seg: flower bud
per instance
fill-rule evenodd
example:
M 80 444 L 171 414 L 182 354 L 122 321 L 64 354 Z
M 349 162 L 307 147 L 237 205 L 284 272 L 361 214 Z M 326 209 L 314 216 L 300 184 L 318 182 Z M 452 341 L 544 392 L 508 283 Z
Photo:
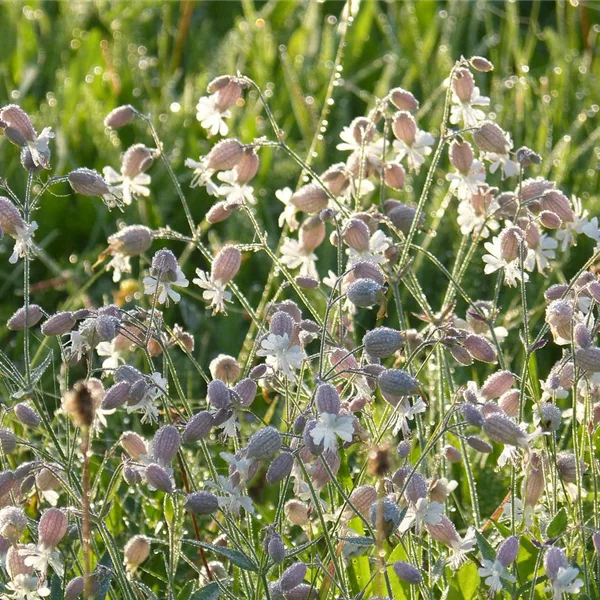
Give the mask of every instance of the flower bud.
M 383 176 L 385 185 L 395 190 L 402 190 L 405 184 L 406 176 L 404 169 L 400 163 L 386 163 L 383 168 Z
M 461 102 L 468 103 L 471 101 L 475 85 L 473 76 L 469 70 L 465 68 L 457 68 L 452 81 L 452 88 Z
M 517 259 L 519 255 L 519 247 L 523 240 L 523 235 L 521 229 L 517 227 L 511 227 L 503 230 L 500 234 L 499 239 L 502 258 L 507 262 L 511 262 Z
M 410 146 L 415 141 L 417 130 L 417 124 L 413 116 L 408 111 L 399 111 L 393 116 L 392 130 L 395 137 Z
M 369 250 L 370 232 L 368 227 L 365 222 L 357 218 L 353 218 L 348 221 L 342 233 L 342 237 L 344 241 L 349 247 L 361 252 Z
M 56 313 L 48 318 L 42 325 L 41 328 L 42 333 L 47 336 L 62 335 L 71 331 L 75 325 L 76 321 L 71 311 L 64 311 Z
M 373 527 L 387 538 L 391 536 L 398 527 L 402 519 L 402 515 L 396 503 L 386 497 L 373 503 L 370 509 L 370 520 Z
M 511 536 L 504 540 L 498 549 L 496 560 L 505 568 L 509 567 L 517 558 L 519 550 L 519 539 L 515 536 Z
M 177 454 L 180 444 L 180 436 L 176 427 L 172 425 L 163 425 L 156 433 L 152 442 L 152 455 L 157 462 L 164 465 L 168 465 Z
M 473 149 L 469 143 L 465 141 L 454 140 L 450 146 L 449 152 L 451 164 L 459 171 L 464 174 L 468 174 L 474 159 Z
M 530 457 L 527 467 L 525 477 L 522 484 L 522 495 L 523 501 L 526 507 L 535 507 L 539 501 L 544 492 L 545 484 L 542 460 L 541 456 L 539 452 L 533 452 Z
M 449 444 L 444 447 L 444 455 L 446 460 L 451 463 L 458 463 L 462 461 L 462 456 L 461 452 L 457 448 Z
M 492 71 L 494 67 L 492 63 L 487 59 L 483 57 L 478 56 L 474 56 L 469 59 L 470 65 L 476 70 L 482 72 L 488 72 Z
M 216 409 L 228 408 L 231 404 L 231 396 L 229 388 L 219 379 L 215 379 L 208 384 L 207 393 L 207 398 L 210 405 Z
M 151 247 L 153 239 L 153 232 L 147 227 L 140 225 L 133 225 L 125 227 L 114 234 L 108 237 L 108 242 L 110 250 L 114 253 L 118 253 L 128 256 L 137 256 L 148 250 Z
M 466 439 L 467 444 L 472 448 L 478 452 L 482 453 L 487 454 L 491 453 L 493 451 L 493 447 L 483 439 L 477 436 L 468 436 Z
M 214 513 L 219 509 L 218 497 L 207 491 L 197 491 L 199 492 L 194 492 L 188 495 L 184 504 L 184 507 L 187 511 L 197 515 L 209 515 Z
M 326 228 L 322 221 L 317 217 L 312 217 L 304 221 L 299 230 L 299 240 L 302 247 L 307 253 L 313 252 L 322 243 L 325 238 Z
M 334 386 L 325 382 L 316 389 L 315 398 L 317 408 L 320 413 L 327 413 L 336 415 L 339 414 L 340 408 L 340 398 L 338 393 Z
M 575 455 L 569 452 L 560 452 L 557 457 L 556 464 L 558 472 L 562 480 L 567 483 L 577 483 L 577 460 Z M 580 473 L 584 473 L 587 469 L 587 466 L 582 459 L 580 462 L 579 467 Z
M 272 561 L 276 564 L 281 564 L 285 559 L 286 553 L 285 546 L 280 535 L 275 533 L 270 536 L 267 545 L 267 552 Z
M 235 397 L 235 402 L 240 406 L 246 408 L 250 406 L 256 397 L 257 389 L 257 384 L 252 378 L 243 378 L 231 391 L 232 397 Z
M 206 221 L 210 224 L 214 224 L 225 221 L 230 217 L 234 210 L 238 209 L 241 205 L 240 203 L 236 202 L 219 201 L 212 206 L 206 214 L 205 217 Z
M 296 284 L 303 289 L 314 289 L 318 288 L 319 284 L 318 280 L 311 277 L 303 276 L 297 276 L 295 279 Z
M 294 329 L 294 321 L 290 315 L 286 312 L 280 311 L 276 311 L 270 319 L 269 332 L 279 336 L 287 335 L 289 339 L 292 337 Z
M 502 444 L 516 446 L 526 448 L 528 444 L 527 434 L 513 421 L 501 413 L 497 412 L 491 414 L 484 419 L 483 430 L 492 441 Z
M 502 395 L 499 399 L 498 402 L 499 407 L 510 417 L 516 417 L 519 411 L 520 395 L 519 390 L 509 390 Z
M 0 229 L 4 232 L 12 236 L 17 235 L 19 230 L 24 229 L 26 225 L 19 210 L 8 198 L 0 196 Z
M 352 266 L 352 270 L 349 275 L 353 280 L 364 279 L 369 279 L 374 281 L 383 286 L 385 282 L 385 275 L 379 266 L 374 263 L 367 261 L 358 261 Z
M 35 304 L 30 304 L 26 314 L 25 307 L 18 309 L 10 318 L 7 322 L 8 329 L 13 331 L 24 330 L 27 322 L 27 327 L 31 328 L 39 322 L 43 316 L 43 312 L 39 306 Z
M 579 368 L 585 372 L 592 373 L 600 372 L 600 348 L 592 346 L 588 348 L 581 348 L 576 351 L 575 356 L 576 363 Z
M 417 585 L 421 584 L 423 580 L 422 576 L 420 572 L 417 568 L 412 565 L 403 561 L 396 561 L 393 565 L 393 570 L 400 580 L 413 585 Z
M 576 344 L 581 348 L 590 348 L 592 344 L 592 338 L 589 330 L 584 323 L 578 323 L 575 327 L 574 331 Z
M 84 196 L 101 197 L 111 193 L 109 186 L 102 176 L 97 171 L 86 168 L 79 168 L 70 172 L 67 177 L 73 191 Z
M 294 456 L 289 452 L 283 452 L 271 462 L 266 474 L 266 481 L 270 484 L 278 483 L 288 477 L 292 469 L 294 461 Z
M 318 213 L 328 207 L 329 197 L 325 190 L 315 183 L 311 183 L 304 186 L 293 194 L 290 201 L 295 207 L 304 212 L 309 213 Z
M 250 372 L 250 377 L 255 380 L 259 380 L 263 378 L 266 374 L 268 369 L 266 365 L 264 363 L 253 368 Z
M 398 110 L 403 111 L 415 112 L 419 107 L 419 102 L 411 92 L 403 89 L 404 88 L 394 88 L 389 93 L 389 97 L 391 102 Z
M 286 569 L 279 580 L 281 587 L 284 592 L 292 589 L 301 584 L 306 576 L 307 568 L 303 562 L 297 562 Z
M 398 205 L 391 209 L 387 215 L 394 227 L 407 236 L 411 228 L 416 217 L 416 209 L 411 206 L 400 203 Z
M 157 490 L 167 493 L 172 493 L 174 488 L 171 478 L 164 468 L 157 464 L 153 463 L 144 468 L 144 477 L 149 485 Z
M 134 144 L 127 149 L 122 158 L 122 173 L 123 175 L 132 179 L 148 170 L 151 166 L 154 159 L 155 153 L 144 145 L 142 144 Z
M 403 335 L 399 331 L 386 327 L 378 327 L 368 332 L 363 338 L 363 344 L 367 352 L 371 357 L 378 358 L 385 358 L 394 354 L 397 350 L 401 348 L 405 340 Z
M 563 193 L 555 189 L 548 189 L 542 194 L 541 203 L 542 210 L 551 211 L 559 217 L 563 223 L 570 223 L 574 221 L 575 216 L 569 200 Z
M 370 509 L 373 504 L 377 499 L 377 490 L 371 485 L 363 485 L 354 489 L 350 495 L 349 500 L 352 506 L 348 505 L 344 511 L 344 516 L 349 519 L 355 516 L 355 508 L 363 517 L 368 518 Z
M 490 363 L 495 363 L 497 359 L 497 354 L 495 348 L 488 339 L 480 335 L 470 334 L 462 341 L 464 346 L 473 358 L 480 361 Z
M 120 444 L 133 460 L 140 460 L 141 456 L 150 454 L 149 453 L 147 445 L 143 438 L 136 433 L 129 431 L 122 434 L 119 442 Z
M 510 147 L 506 133 L 495 123 L 489 121 L 484 123 L 477 129 L 473 133 L 473 139 L 481 151 L 502 155 L 506 155 Z
M 136 535 L 129 540 L 125 546 L 124 553 L 125 563 L 129 571 L 133 571 L 148 558 L 150 551 L 150 542 L 147 537 L 140 535 Z
M 201 411 L 192 417 L 187 424 L 182 435 L 182 439 L 184 443 L 192 443 L 204 439 L 209 435 L 214 423 L 214 419 L 211 413 L 207 411 Z
M 510 390 L 515 380 L 514 374 L 505 370 L 503 371 L 499 371 L 488 377 L 481 388 L 480 393 L 487 400 L 498 398 L 506 392 Z
M 411 395 L 418 391 L 419 384 L 417 380 L 405 371 L 398 369 L 386 369 L 378 376 L 378 384 L 382 392 L 393 397 L 402 397 Z
M 247 458 L 253 458 L 264 459 L 269 458 L 281 449 L 281 435 L 277 429 L 269 426 L 253 434 L 247 443 L 246 454 Z
M 130 105 L 122 105 L 112 110 L 106 117 L 104 121 L 105 127 L 116 129 L 123 127 L 130 123 L 137 114 L 134 108 Z
M 383 286 L 373 280 L 362 278 L 353 282 L 348 286 L 347 293 L 348 299 L 356 306 L 362 308 L 369 308 L 379 303 L 383 293 Z
M 46 548 L 55 548 L 67 533 L 67 526 L 68 522 L 66 514 L 61 509 L 55 508 L 50 508 L 45 511 L 40 518 L 38 525 L 38 535 L 39 543 Z
M 564 550 L 556 547 L 550 547 L 547 551 L 544 557 L 544 566 L 546 574 L 551 581 L 554 581 L 560 569 L 566 569 L 569 565 Z
M 0 510 L 0 536 L 1 536 L 7 539 L 13 544 L 17 543 L 23 532 L 27 526 L 27 518 L 22 508 L 13 506 L 6 506 Z

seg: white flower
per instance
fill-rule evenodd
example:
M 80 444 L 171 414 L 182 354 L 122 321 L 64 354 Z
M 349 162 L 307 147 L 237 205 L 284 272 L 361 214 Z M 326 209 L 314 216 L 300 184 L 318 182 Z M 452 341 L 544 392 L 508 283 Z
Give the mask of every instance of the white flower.
M 116 252 L 106 266 L 106 271 L 113 269 L 113 282 L 119 282 L 123 273 L 131 273 L 131 266 L 130 257 L 120 253 Z
M 413 420 L 414 416 L 426 411 L 426 406 L 422 398 L 418 398 L 411 407 L 408 398 L 402 398 L 396 407 L 397 415 L 395 423 L 392 430 L 393 435 L 397 435 L 401 430 L 407 436 L 410 432 L 408 421 Z
M 458 214 L 457 221 L 463 235 L 467 235 L 473 232 L 478 236 L 482 238 L 488 238 L 491 231 L 497 231 L 500 225 L 498 221 L 488 218 L 488 214 L 481 213 L 474 208 L 470 201 L 464 200 L 459 202 L 458 207 Z M 489 208 L 489 214 L 492 214 L 497 207 L 496 203 L 492 203 Z
M 70 348 L 72 357 L 77 357 L 78 362 L 86 354 L 91 350 L 88 340 L 78 331 L 74 330 L 70 332 Z
M 196 107 L 197 112 L 196 116 L 202 127 L 207 130 L 208 136 L 213 136 L 219 134 L 223 136 L 227 135 L 229 129 L 224 119 L 231 116 L 230 110 L 221 111 L 218 107 L 217 98 L 214 94 L 213 96 L 203 97 L 200 98 Z
M 450 182 L 450 190 L 461 200 L 470 200 L 473 194 L 478 194 L 479 186 L 485 182 L 486 174 L 484 166 L 480 161 L 474 160 L 466 174 L 459 171 L 446 174 L 446 180 Z
M 217 427 L 222 430 L 223 434 L 226 438 L 237 438 L 239 430 L 242 429 L 238 419 L 237 414 L 234 413 L 231 417 Z
M 501 154 L 490 152 L 486 152 L 482 153 L 482 157 L 490 162 L 490 172 L 495 173 L 500 167 L 502 171 L 502 178 L 517 175 L 519 172 L 519 165 L 510 159 L 509 152 L 513 145 L 512 140 L 507 137 L 508 147 L 506 153 Z
M 374 140 L 368 142 L 362 143 L 355 138 L 352 126 L 345 126 L 340 134 L 341 142 L 335 148 L 341 151 L 349 151 L 356 155 L 359 161 L 362 154 L 375 168 L 378 168 L 381 162 L 380 158 L 383 154 L 384 144 L 384 139 Z M 373 131 L 375 130 L 373 124 Z
M 102 364 L 103 373 L 101 377 L 105 377 L 109 375 L 122 364 L 125 362 L 121 350 L 117 349 L 114 338 L 112 341 L 108 341 L 100 342 L 96 347 L 97 354 L 102 357 L 106 357 Z
M 275 191 L 276 198 L 285 206 L 279 217 L 278 222 L 279 227 L 283 227 L 284 223 L 286 223 L 290 231 L 294 231 L 298 229 L 299 224 L 296 217 L 297 209 L 291 202 L 293 192 L 291 188 L 287 187 Z
M 51 127 L 45 127 L 35 139 L 31 141 L 27 140 L 27 145 L 30 151 L 33 163 L 38 167 L 48 167 L 49 147 L 49 140 L 54 138 L 56 136 L 52 131 Z
M 442 514 L 444 510 L 444 505 L 434 501 L 430 502 L 425 498 L 419 498 L 415 504 L 411 503 L 400 526 L 400 531 L 405 532 L 415 526 L 417 534 L 421 531 L 421 526 L 423 523 L 430 524 L 437 524 L 441 522 Z
M 454 570 L 458 570 L 463 563 L 467 560 L 467 554 L 473 550 L 476 544 L 475 530 L 471 527 L 470 527 L 464 537 L 457 536 L 457 539 L 452 541 L 450 547 L 451 555 L 447 562 L 450 567 Z
M 238 458 L 234 455 L 226 452 L 222 452 L 218 455 L 222 458 L 232 466 L 240 476 L 242 483 L 247 481 L 249 477 L 250 469 L 254 462 L 253 460 L 244 457 Z
M 483 245 L 488 252 L 488 254 L 483 255 L 483 260 L 486 264 L 484 270 L 485 274 L 490 274 L 500 269 L 504 269 L 504 280 L 507 285 L 512 286 L 516 286 L 517 280 L 526 282 L 530 281 L 527 273 L 522 273 L 519 264 L 518 258 L 508 263 L 502 256 L 501 244 L 499 236 L 495 236 L 491 243 L 487 242 Z
M 452 102 L 450 118 L 449 119 L 452 124 L 457 124 L 462 121 L 465 128 L 476 127 L 487 118 L 483 110 L 474 107 L 481 106 L 489 106 L 490 102 L 489 98 L 481 95 L 478 87 L 474 85 L 471 97 L 466 101 L 462 101 L 453 89 L 452 94 Z
M 226 290 L 226 285 L 219 280 L 213 281 L 208 273 L 200 269 L 196 269 L 197 278 L 193 279 L 193 283 L 204 290 L 202 295 L 205 300 L 210 301 L 209 306 L 213 308 L 213 314 L 222 313 L 226 314 L 225 302 L 231 302 L 232 294 Z
M 161 376 L 159 372 L 154 372 L 151 376 L 151 380 L 141 400 L 136 404 L 132 406 L 127 405 L 127 413 L 139 412 L 142 413 L 141 423 L 149 422 L 152 423 L 158 422 L 159 412 L 158 408 L 154 403 L 155 400 L 166 394 L 167 386 L 167 380 Z
M 392 240 L 384 234 L 382 230 L 378 230 L 370 237 L 368 250 L 360 251 L 353 248 L 348 248 L 346 251 L 349 257 L 348 265 L 348 269 L 358 261 L 366 261 L 380 264 L 388 261 L 384 255 L 384 253 L 392 244 Z
M 490 594 L 494 594 L 503 589 L 502 579 L 514 584 L 516 579 L 513 575 L 509 573 L 505 567 L 500 563 L 497 560 L 493 562 L 487 559 L 482 559 L 481 562 L 483 566 L 478 569 L 478 572 L 481 578 L 485 578 L 485 583 L 490 589 Z
M 575 594 L 579 593 L 580 589 L 584 584 L 582 580 L 577 578 L 580 570 L 574 567 L 560 567 L 557 573 L 553 579 L 551 579 L 551 586 L 545 589 L 546 591 L 553 592 L 553 600 L 560 600 L 563 598 L 563 594 L 568 593 Z
M 432 150 L 431 147 L 435 141 L 433 135 L 418 129 L 414 140 L 410 145 L 401 140 L 394 140 L 393 147 L 397 154 L 397 160 L 400 161 L 405 157 L 407 158 L 407 163 L 409 170 L 414 171 L 418 173 L 425 161 L 425 157 L 431 154 Z
M 186 167 L 193 169 L 193 176 L 189 187 L 206 187 L 206 190 L 209 195 L 214 196 L 218 195 L 219 186 L 212 181 L 212 175 L 216 172 L 212 169 L 207 168 L 204 158 L 199 162 L 189 158 L 184 163 Z
M 233 170 L 221 172 L 216 177 L 225 184 L 218 187 L 217 195 L 225 198 L 228 203 L 246 203 L 255 204 L 256 200 L 253 194 L 253 187 L 246 184 L 242 184 L 238 183 L 236 169 L 234 168 Z
M 174 286 L 183 287 L 187 287 L 189 283 L 182 271 L 178 266 L 174 281 L 166 281 L 163 274 L 159 281 L 155 276 L 151 275 L 147 276 L 143 281 L 145 287 L 144 292 L 145 294 L 150 295 L 158 294 L 157 301 L 160 304 L 168 303 L 169 298 L 173 300 L 175 303 L 179 302 L 181 297 L 179 293 L 175 292 L 172 288 Z
M 218 497 L 219 507 L 228 511 L 235 515 L 239 515 L 240 508 L 244 508 L 250 514 L 254 514 L 254 507 L 251 498 L 242 494 L 241 490 L 231 484 L 229 480 L 219 474 L 218 479 L 218 484 L 213 482 L 208 482 L 207 486 L 214 488 L 218 491 L 226 495 Z
M 557 239 L 561 242 L 561 250 L 564 252 L 571 245 L 576 245 L 576 236 L 582 233 L 595 241 L 597 246 L 600 244 L 600 230 L 598 226 L 598 218 L 594 217 L 588 220 L 589 211 L 583 209 L 582 204 L 580 199 L 573 195 L 571 199 L 573 206 L 574 217 L 572 221 L 563 222 L 556 235 Z
M 16 232 L 13 236 L 15 239 L 15 243 L 12 254 L 8 261 L 12 264 L 15 264 L 19 258 L 25 258 L 30 253 L 33 248 L 33 236 L 38 227 L 37 223 L 33 220 L 28 226 L 16 228 Z
M 337 440 L 337 436 L 346 442 L 352 442 L 354 431 L 354 421 L 352 417 L 348 415 L 337 415 L 329 413 L 321 413 L 315 427 L 311 430 L 310 434 L 315 444 L 318 445 L 323 444 L 324 450 L 336 451 L 338 445 Z
M 51 592 L 44 580 L 43 584 L 37 576 L 25 574 L 19 574 L 6 584 L 6 589 L 10 591 L 10 595 L 4 596 L 13 600 L 37 600 L 40 598 L 44 598 L 49 596 Z
M 278 335 L 270 332 L 261 342 L 261 348 L 256 352 L 257 356 L 266 356 L 266 363 L 276 371 L 280 371 L 287 377 L 292 377 L 294 370 L 300 368 L 305 357 L 304 352 L 299 345 L 290 346 L 290 340 L 288 334 Z
M 281 247 L 281 254 L 280 261 L 290 269 L 300 268 L 300 275 L 310 277 L 317 279 L 319 278 L 315 263 L 318 259 L 316 255 L 311 251 L 306 250 L 298 240 L 286 238 Z
M 45 547 L 44 545 L 36 546 L 33 544 L 29 544 L 19 550 L 19 554 L 24 557 L 24 565 L 31 567 L 41 574 L 45 575 L 49 565 L 58 576 L 62 577 L 64 573 L 64 567 L 62 563 L 60 553 L 51 547 Z
M 107 166 L 103 170 L 104 177 L 107 183 L 112 184 L 116 184 L 113 189 L 122 196 L 124 204 L 129 205 L 139 196 L 149 197 L 151 190 L 147 187 L 151 182 L 151 176 L 146 173 L 140 173 L 132 178 L 125 175 L 117 173 L 112 167 Z
M 555 251 L 558 246 L 558 241 L 546 234 L 541 234 L 538 246 L 528 253 L 526 260 L 524 262 L 524 267 L 531 272 L 536 264 L 539 273 L 543 273 L 549 265 L 549 261 L 554 259 L 556 255 Z

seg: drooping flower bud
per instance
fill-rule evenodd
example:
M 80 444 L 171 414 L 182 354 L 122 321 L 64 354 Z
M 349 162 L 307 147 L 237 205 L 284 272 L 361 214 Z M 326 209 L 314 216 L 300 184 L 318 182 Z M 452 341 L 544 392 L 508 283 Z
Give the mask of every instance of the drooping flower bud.
M 405 340 L 404 336 L 399 331 L 386 327 L 378 327 L 368 332 L 363 338 L 363 344 L 368 354 L 374 358 L 385 358 L 392 355 L 404 344 Z
M 66 514 L 63 510 L 56 508 L 50 508 L 45 511 L 40 518 L 38 525 L 38 535 L 39 543 L 46 548 L 55 548 L 67 533 L 67 526 L 68 522 Z
M 187 511 L 197 515 L 207 515 L 212 514 L 218 510 L 219 505 L 217 496 L 207 491 L 197 491 L 199 492 L 194 492 L 188 495 L 185 502 L 184 507 Z
M 264 459 L 269 458 L 281 449 L 281 435 L 278 430 L 270 426 L 262 429 L 252 435 L 248 442 L 246 449 L 246 456 L 249 458 L 253 458 Z
M 415 567 L 406 562 L 402 561 L 396 561 L 393 565 L 393 570 L 400 580 L 413 585 L 418 585 L 422 583 L 423 579 L 421 574 L 419 570 Z
M 129 572 L 133 571 L 139 566 L 148 558 L 150 551 L 150 541 L 146 536 L 140 535 L 136 535 L 129 540 L 125 546 L 124 553 L 125 564 Z
M 42 308 L 35 304 L 30 304 L 26 313 L 25 307 L 22 307 L 13 314 L 7 322 L 7 326 L 9 330 L 16 331 L 24 330 L 27 322 L 27 326 L 30 328 L 36 325 L 40 321 L 43 316 Z
M 137 114 L 134 108 L 130 105 L 122 105 L 112 110 L 106 117 L 104 121 L 105 127 L 116 129 L 123 127 L 130 123 Z

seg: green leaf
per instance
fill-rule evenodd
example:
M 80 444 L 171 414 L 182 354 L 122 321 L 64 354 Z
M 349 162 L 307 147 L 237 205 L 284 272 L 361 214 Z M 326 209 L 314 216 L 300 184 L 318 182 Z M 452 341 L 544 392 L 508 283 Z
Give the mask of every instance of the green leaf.
M 485 537 L 479 532 L 475 531 L 478 546 L 484 559 L 489 560 L 493 562 L 496 558 L 496 554 L 494 550 Z
M 229 559 L 235 565 L 245 570 L 254 572 L 258 571 L 258 567 L 254 563 L 240 552 L 236 550 L 218 546 L 205 542 L 201 542 L 197 540 L 187 539 L 182 539 L 183 542 L 217 553 Z
M 463 565 L 454 575 L 450 581 L 450 589 L 446 600 L 471 600 L 476 597 L 479 586 L 480 580 L 477 569 L 477 565 L 471 561 Z
M 343 541 L 359 546 L 369 546 L 373 545 L 376 541 L 372 538 L 367 536 L 356 536 L 354 537 L 341 537 L 337 538 L 341 541 Z
M 560 535 L 566 530 L 568 523 L 568 516 L 564 508 L 564 507 L 559 510 L 551 521 L 546 531 L 547 538 L 552 538 L 556 537 Z
M 62 584 L 60 579 L 55 573 L 51 580 L 51 585 L 50 600 L 62 600 L 63 598 Z
M 220 589 L 217 583 L 213 582 L 205 586 L 193 594 L 190 598 L 190 600 L 218 600 L 220 596 Z

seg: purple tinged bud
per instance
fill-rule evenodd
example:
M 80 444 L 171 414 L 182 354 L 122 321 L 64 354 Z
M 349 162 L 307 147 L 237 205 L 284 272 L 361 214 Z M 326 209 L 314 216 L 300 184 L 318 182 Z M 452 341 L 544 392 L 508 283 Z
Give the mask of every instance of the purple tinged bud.
M 316 444 L 311 434 L 313 429 L 317 426 L 317 419 L 311 419 L 306 425 L 304 429 L 303 436 L 303 440 L 307 450 L 314 456 L 318 456 L 323 453 L 324 449 L 323 442 Z
M 192 443 L 205 438 L 209 435 L 214 423 L 214 419 L 211 413 L 207 411 L 201 411 L 193 417 L 187 424 L 182 435 L 182 439 L 184 443 Z
M 171 478 L 165 470 L 164 468 L 157 464 L 154 463 L 147 466 L 144 471 L 144 476 L 148 484 L 155 489 L 168 493 L 172 493 L 174 488 Z
M 18 403 L 14 408 L 15 415 L 20 422 L 24 425 L 31 428 L 35 428 L 39 426 L 41 422 L 40 417 L 36 411 L 26 403 Z
M 286 551 L 285 546 L 280 535 L 274 533 L 269 540 L 267 548 L 268 555 L 274 563 L 279 564 L 283 563 L 286 555 Z
M 29 305 L 27 313 L 26 312 L 24 307 L 22 307 L 13 314 L 7 322 L 7 329 L 15 331 L 24 330 L 25 328 L 26 314 L 27 314 L 27 326 L 31 328 L 39 322 L 43 316 L 42 308 L 35 304 Z
M 115 409 L 124 404 L 128 400 L 131 388 L 131 384 L 126 381 L 120 381 L 112 386 L 107 390 L 102 402 L 102 409 L 107 410 Z
M 600 531 L 598 531 L 593 534 L 592 538 L 593 544 L 596 552 L 600 557 Z
M 41 328 L 42 333 L 47 336 L 62 335 L 71 331 L 77 322 L 70 311 L 65 311 L 56 313 L 48 318 L 42 325 Z
M 478 407 L 473 404 L 467 402 L 462 404 L 461 409 L 463 416 L 467 422 L 471 425 L 478 427 L 482 427 L 484 419 Z
M 388 498 L 384 498 L 373 503 L 370 509 L 370 520 L 373 527 L 382 532 L 387 539 L 398 527 L 402 519 L 402 515 L 397 504 Z
M 215 379 L 208 384 L 207 395 L 208 400 L 211 406 L 217 409 L 228 408 L 231 404 L 230 392 L 224 382 L 218 379 Z
M 393 564 L 393 570 L 400 580 L 413 585 L 419 585 L 423 580 L 422 576 L 420 572 L 417 568 L 412 565 L 403 561 L 398 561 Z
M 247 444 L 246 453 L 247 458 L 253 458 L 264 459 L 269 458 L 279 451 L 281 447 L 281 435 L 278 430 L 273 427 L 267 427 L 252 435 Z
M 555 579 L 558 573 L 559 569 L 563 568 L 564 569 L 568 567 L 568 561 L 564 550 L 556 547 L 552 547 L 548 549 L 544 558 L 544 567 L 547 575 L 552 582 Z
M 176 427 L 172 425 L 165 425 L 158 430 L 155 435 L 152 444 L 152 455 L 160 464 L 167 465 L 170 463 L 177 454 L 180 444 L 180 436 Z
M 57 508 L 50 508 L 44 512 L 40 518 L 38 525 L 38 532 L 39 542 L 46 548 L 55 548 L 67 533 L 67 526 L 68 522 L 66 514 L 61 510 Z
M 407 457 L 410 453 L 411 449 L 411 445 L 410 441 L 406 440 L 403 440 L 398 444 L 397 449 L 397 453 L 399 458 L 403 459 Z
M 219 505 L 217 496 L 207 491 L 199 491 L 191 493 L 187 497 L 184 506 L 185 510 L 197 515 L 207 515 L 212 514 L 218 510 Z
M 350 284 L 347 290 L 347 296 L 351 303 L 360 308 L 369 308 L 376 304 L 378 304 L 382 298 L 383 286 L 372 279 L 363 278 L 355 281 Z
M 487 442 L 481 438 L 477 436 L 468 436 L 466 439 L 467 444 L 472 448 L 477 451 L 481 453 L 488 454 L 493 451 L 493 447 Z
M 122 433 L 119 443 L 133 460 L 139 460 L 141 456 L 148 454 L 148 448 L 144 439 L 136 433 L 131 431 Z
M 334 386 L 325 382 L 317 388 L 315 395 L 315 399 L 318 411 L 321 413 L 327 413 L 336 415 L 339 414 L 340 408 L 340 398 L 338 393 Z
M 411 476 L 406 486 L 404 494 L 407 500 L 415 505 L 419 499 L 426 498 L 428 493 L 429 487 L 425 478 L 418 472 L 414 472 Z
M 302 583 L 306 575 L 307 569 L 306 565 L 302 562 L 297 562 L 286 569 L 279 580 L 281 587 L 284 592 L 291 590 Z
M 0 448 L 4 454 L 10 454 L 16 450 L 17 444 L 16 438 L 13 432 L 5 428 L 0 428 Z
M 250 377 L 255 380 L 258 380 L 263 378 L 266 374 L 268 369 L 266 365 L 264 364 L 260 364 L 252 369 L 250 372 Z
M 506 568 L 516 560 L 519 550 L 519 539 L 515 536 L 510 536 L 500 546 L 497 553 L 497 560 L 502 566 Z
M 137 114 L 134 108 L 130 105 L 121 105 L 110 112 L 106 117 L 104 121 L 104 126 L 114 129 L 120 128 L 129 124 L 136 115 Z
M 285 479 L 291 472 L 294 462 L 294 456 L 289 452 L 283 452 L 271 462 L 266 474 L 266 481 L 270 484 L 275 484 Z
M 129 540 L 125 546 L 124 553 L 125 563 L 130 571 L 134 570 L 137 566 L 141 565 L 148 557 L 150 552 L 150 542 L 147 537 L 140 535 L 136 535 Z
M 404 337 L 399 331 L 386 327 L 378 327 L 368 332 L 363 338 L 363 344 L 368 354 L 375 358 L 385 358 L 395 353 L 404 344 Z

